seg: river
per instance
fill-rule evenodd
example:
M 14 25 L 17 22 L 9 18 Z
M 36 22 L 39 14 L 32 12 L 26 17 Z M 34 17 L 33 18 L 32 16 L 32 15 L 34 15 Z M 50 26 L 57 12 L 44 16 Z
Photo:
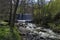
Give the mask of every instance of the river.
M 60 35 L 57 34 L 50 29 L 48 29 L 41 27 L 37 27 L 35 24 L 29 23 L 27 25 L 23 24 L 25 25 L 20 25 L 19 29 L 21 34 L 24 35 L 20 37 L 22 37 L 22 40 L 60 40 Z

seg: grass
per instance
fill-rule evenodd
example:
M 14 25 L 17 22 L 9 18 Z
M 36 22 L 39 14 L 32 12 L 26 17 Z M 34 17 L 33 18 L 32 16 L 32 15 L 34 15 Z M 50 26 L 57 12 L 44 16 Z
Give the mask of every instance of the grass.
M 0 26 L 0 40 L 21 40 L 21 36 L 20 36 L 18 31 L 16 27 L 14 29 L 13 27 L 14 35 L 12 38 L 12 33 L 10 31 L 10 27 L 8 26 Z

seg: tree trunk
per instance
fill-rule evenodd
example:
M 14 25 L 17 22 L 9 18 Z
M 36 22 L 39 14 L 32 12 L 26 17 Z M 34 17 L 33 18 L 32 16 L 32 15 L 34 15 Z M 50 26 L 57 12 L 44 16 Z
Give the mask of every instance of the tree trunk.
M 14 10 L 13 15 L 12 19 L 13 17 L 12 21 L 12 25 L 11 25 L 13 28 L 16 20 L 16 13 L 19 1 L 20 0 L 17 0 Z

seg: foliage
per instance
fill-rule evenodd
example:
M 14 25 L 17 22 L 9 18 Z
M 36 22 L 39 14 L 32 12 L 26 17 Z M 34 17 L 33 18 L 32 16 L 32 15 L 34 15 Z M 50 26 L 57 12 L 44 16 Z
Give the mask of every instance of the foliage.
M 14 30 L 15 35 L 14 36 L 16 37 L 12 37 L 12 32 L 11 34 L 9 26 L 0 26 L 0 40 L 11 40 L 15 39 L 16 40 L 20 40 L 21 38 L 18 31 L 17 31 L 15 27 Z
M 43 6 L 38 4 L 34 4 L 32 9 L 31 12 L 33 9 L 33 16 L 34 22 L 40 24 L 40 26 L 47 27 L 55 30 L 57 27 L 57 30 L 60 29 L 60 25 L 59 27 L 60 23 L 60 0 L 57 1 L 57 0 L 54 1 L 52 0 L 47 4 L 43 5 Z M 23 7 L 19 7 L 18 9 L 18 13 L 24 12 L 23 11 L 22 8 L 25 9 Z M 27 7 L 26 11 L 28 9 Z M 27 4 L 27 6 L 28 6 L 28 5 Z M 31 7 L 32 7 L 32 6 L 31 5 Z M 20 12 L 20 11 L 21 11 L 22 12 Z
M 58 27 L 59 29 L 60 21 L 59 21 L 60 20 L 60 17 L 59 16 L 60 16 L 60 0 L 59 0 L 58 1 L 56 0 L 50 3 L 48 8 L 48 12 L 50 12 L 52 15 L 51 16 L 52 19 L 51 18 L 52 22 L 51 23 L 54 23 L 56 25 L 54 26 L 55 28 Z M 53 27 L 53 26 L 52 27 Z M 54 28 L 53 28 L 54 29 Z

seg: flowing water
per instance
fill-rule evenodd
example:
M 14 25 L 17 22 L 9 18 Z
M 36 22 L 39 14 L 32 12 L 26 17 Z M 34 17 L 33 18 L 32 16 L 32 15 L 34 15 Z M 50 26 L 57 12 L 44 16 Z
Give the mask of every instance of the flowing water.
M 40 27 L 36 27 L 36 25 L 31 23 L 26 24 L 28 25 L 20 26 L 19 29 L 21 33 L 22 34 L 26 34 L 22 36 L 22 40 L 60 40 L 60 35 L 57 34 L 52 31 L 52 30 Z

